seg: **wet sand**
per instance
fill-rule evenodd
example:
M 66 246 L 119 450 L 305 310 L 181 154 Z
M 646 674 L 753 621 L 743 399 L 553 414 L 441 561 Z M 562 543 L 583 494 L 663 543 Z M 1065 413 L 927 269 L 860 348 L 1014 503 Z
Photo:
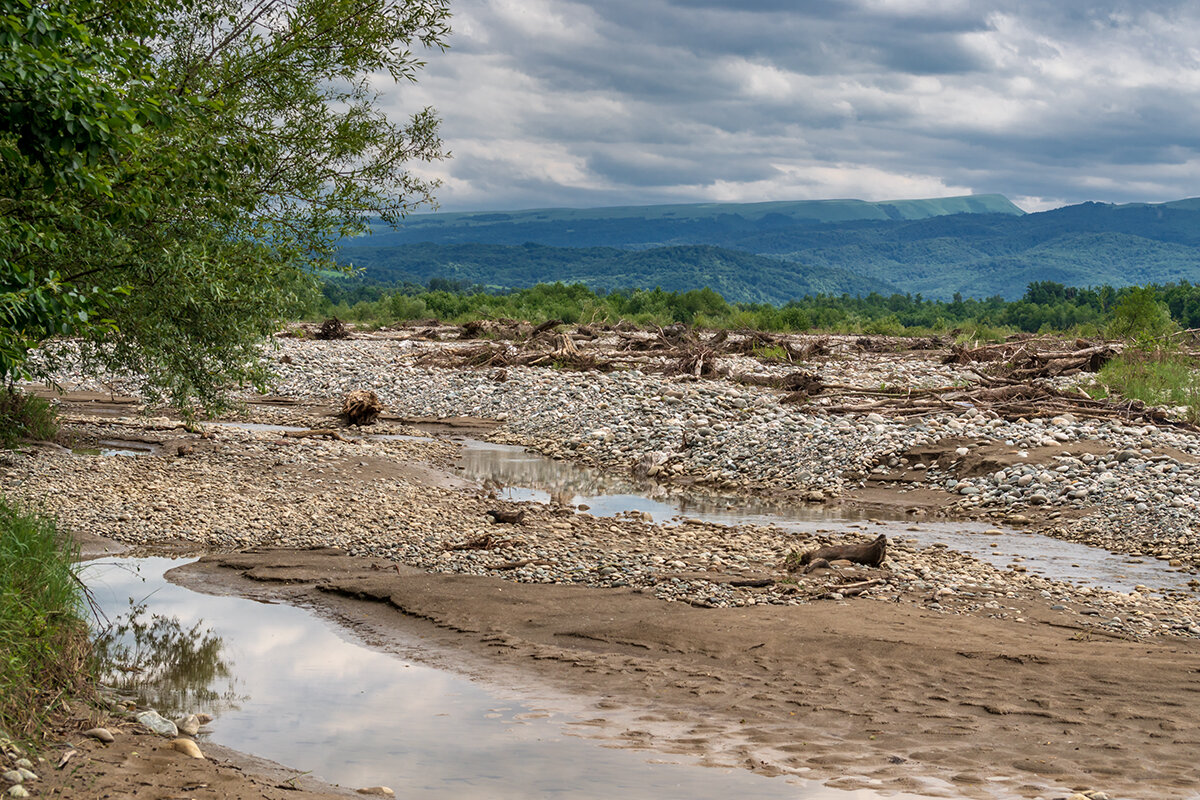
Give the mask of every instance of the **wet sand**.
M 526 585 L 480 576 L 431 574 L 327 550 L 261 551 L 207 557 L 172 574 L 191 588 L 307 603 L 333 614 L 368 636 L 411 635 L 414 626 L 494 679 L 541 682 L 574 693 L 591 705 L 589 724 L 598 735 L 630 745 L 695 756 L 712 765 L 737 765 L 769 775 L 788 774 L 827 781 L 831 786 L 975 797 L 1052 795 L 1096 788 L 1117 796 L 1194 797 L 1200 790 L 1195 754 L 1200 746 L 1200 643 L 1186 640 L 1127 641 L 1068 626 L 1034 603 L 1024 610 L 1023 622 L 940 615 L 907 606 L 863 599 L 798 606 L 710 610 L 663 602 L 633 590 Z

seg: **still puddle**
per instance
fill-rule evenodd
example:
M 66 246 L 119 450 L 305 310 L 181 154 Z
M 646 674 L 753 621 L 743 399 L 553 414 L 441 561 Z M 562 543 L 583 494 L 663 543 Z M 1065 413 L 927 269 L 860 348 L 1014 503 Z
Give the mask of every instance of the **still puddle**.
M 784 505 L 757 498 L 704 493 L 614 474 L 567 461 L 551 459 L 520 447 L 467 439 L 455 439 L 463 447 L 456 465 L 463 475 L 493 489 L 499 497 L 513 501 L 554 502 L 564 505 L 586 505 L 588 513 L 597 516 L 612 516 L 631 511 L 650 514 L 657 523 L 669 522 L 679 516 L 728 525 L 751 523 L 768 524 L 786 516 L 790 520 L 817 522 L 862 520 L 879 515 L 851 509 L 840 509 L 834 514 L 818 505 Z
M 876 792 L 834 790 L 812 783 L 760 777 L 739 769 L 701 768 L 681 757 L 669 757 L 679 763 L 647 762 L 649 756 L 564 734 L 571 715 L 534 706 L 528 698 L 484 686 L 465 677 L 364 646 L 335 626 L 297 607 L 203 594 L 169 583 L 163 573 L 186 562 L 159 557 L 98 562 L 83 566 L 81 575 L 110 619 L 128 613 L 131 599 L 143 612 L 106 646 L 119 666 L 112 672 L 123 689 L 166 716 L 205 711 L 216 717 L 204 738 L 308 772 L 326 781 L 350 787 L 387 785 L 398 794 L 434 800 L 467 797 L 509 798 L 554 797 L 609 799 L 804 798 L 811 800 L 875 800 Z M 409 652 L 421 652 L 420 640 L 400 645 Z
M 157 454 L 161 449 L 161 445 L 137 441 L 106 439 L 99 441 L 97 447 L 82 447 L 72 448 L 72 453 L 79 455 L 84 455 L 108 457 L 115 456 L 137 456 Z

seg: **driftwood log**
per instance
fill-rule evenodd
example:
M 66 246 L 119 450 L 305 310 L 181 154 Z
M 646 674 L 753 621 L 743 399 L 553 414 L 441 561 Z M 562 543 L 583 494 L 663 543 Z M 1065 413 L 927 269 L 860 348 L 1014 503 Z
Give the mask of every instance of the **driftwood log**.
M 845 560 L 864 565 L 877 567 L 881 565 L 886 557 L 887 537 L 883 533 L 870 543 L 843 545 L 832 545 L 804 552 L 792 566 L 793 570 L 806 566 L 819 559 L 831 562 L 838 560 Z
M 534 327 L 531 334 L 531 338 L 538 336 L 559 326 L 565 323 L 560 319 L 550 319 Z
M 491 534 L 485 534 L 475 537 L 465 542 L 448 544 L 443 548 L 448 551 L 483 550 L 499 549 L 512 546 L 518 543 L 517 540 L 498 537 Z
M 280 434 L 284 438 L 312 438 L 321 437 L 328 438 L 343 442 L 354 442 L 354 439 L 348 439 L 335 429 L 310 429 L 298 431 L 285 431 Z
M 359 425 L 373 424 L 383 410 L 383 406 L 376 394 L 369 390 L 356 390 L 349 393 L 343 402 L 342 411 L 350 424 Z
M 549 566 L 552 562 L 541 559 L 521 559 L 523 560 L 510 561 L 488 566 L 487 569 L 496 570 L 511 570 L 531 565 L 542 566 Z

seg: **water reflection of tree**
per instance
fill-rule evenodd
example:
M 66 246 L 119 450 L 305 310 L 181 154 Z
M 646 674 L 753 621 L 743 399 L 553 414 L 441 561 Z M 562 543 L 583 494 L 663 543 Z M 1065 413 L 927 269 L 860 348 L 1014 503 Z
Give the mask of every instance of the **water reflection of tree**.
M 132 605 L 131 610 L 115 619 L 96 639 L 96 650 L 103 681 L 123 694 L 133 695 L 139 704 L 152 708 L 169 717 L 202 711 L 214 714 L 236 708 L 241 698 L 236 694 L 231 662 L 222 659 L 223 641 L 200 621 L 186 628 L 178 618 L 146 613 L 146 605 Z

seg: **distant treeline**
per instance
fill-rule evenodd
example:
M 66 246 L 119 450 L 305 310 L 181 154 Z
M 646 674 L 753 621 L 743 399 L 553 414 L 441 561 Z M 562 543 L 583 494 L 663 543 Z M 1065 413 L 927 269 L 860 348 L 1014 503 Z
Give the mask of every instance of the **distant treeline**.
M 531 288 L 504 292 L 483 292 L 479 286 L 437 278 L 425 285 L 373 286 L 331 277 L 325 285 L 323 299 L 313 307 L 313 318 L 335 316 L 345 320 L 380 325 L 430 318 L 456 322 L 476 318 L 517 318 L 535 323 L 556 318 L 571 323 L 632 321 L 644 324 L 685 323 L 708 327 L 751 328 L 773 331 L 821 331 L 889 334 L 966 331 L 985 336 L 1009 331 L 1072 331 L 1087 335 L 1102 332 L 1112 320 L 1114 309 L 1132 292 L 1161 305 L 1181 328 L 1200 328 L 1200 286 L 1184 282 L 1143 287 L 1076 288 L 1049 281 L 1030 283 L 1021 299 L 1010 302 L 998 297 L 983 299 L 955 297 L 949 301 L 925 299 L 920 294 L 814 295 L 779 306 L 757 303 L 730 303 L 709 288 L 675 293 L 658 289 L 636 289 L 598 293 L 580 284 L 540 284 Z

